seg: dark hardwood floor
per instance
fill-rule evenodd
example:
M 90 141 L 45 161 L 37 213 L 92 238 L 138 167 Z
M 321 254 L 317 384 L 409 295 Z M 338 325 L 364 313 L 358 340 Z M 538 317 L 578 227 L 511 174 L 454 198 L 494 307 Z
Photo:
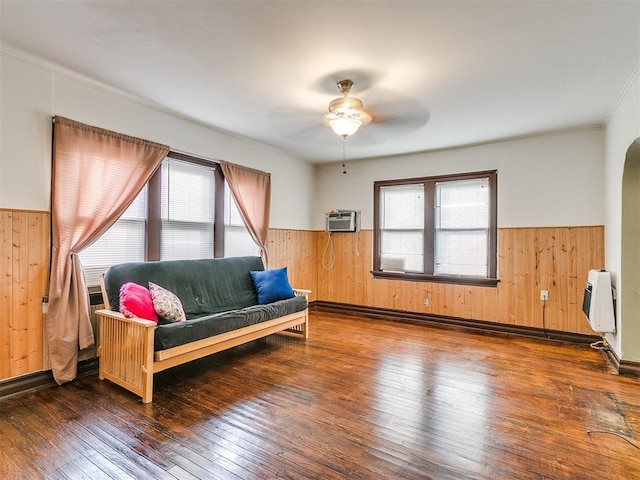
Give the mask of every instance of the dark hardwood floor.
M 312 311 L 310 339 L 275 335 L 156 375 L 153 403 L 145 405 L 124 389 L 92 377 L 0 402 L 0 478 L 125 479 L 261 479 L 276 478 L 321 479 L 640 479 L 640 452 L 616 433 L 640 444 L 635 433 L 640 431 L 640 380 L 612 375 L 601 352 L 581 346 L 323 313 Z

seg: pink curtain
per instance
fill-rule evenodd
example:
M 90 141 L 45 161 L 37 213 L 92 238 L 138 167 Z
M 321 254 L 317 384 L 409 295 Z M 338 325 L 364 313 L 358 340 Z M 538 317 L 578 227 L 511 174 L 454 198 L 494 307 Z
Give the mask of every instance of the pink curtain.
M 77 372 L 78 351 L 94 345 L 94 336 L 89 317 L 89 299 L 82 269 L 77 253 L 89 246 L 110 228 L 132 202 L 168 153 L 169 147 L 90 126 L 63 117 L 55 116 L 52 167 L 52 246 L 48 317 L 46 325 L 52 370 L 56 382 L 60 384 L 74 379 Z
M 270 202 L 270 174 L 260 171 L 221 161 L 222 170 L 246 227 L 255 243 L 260 247 L 260 253 L 266 269 L 268 265 L 268 256 L 266 246 L 269 224 Z

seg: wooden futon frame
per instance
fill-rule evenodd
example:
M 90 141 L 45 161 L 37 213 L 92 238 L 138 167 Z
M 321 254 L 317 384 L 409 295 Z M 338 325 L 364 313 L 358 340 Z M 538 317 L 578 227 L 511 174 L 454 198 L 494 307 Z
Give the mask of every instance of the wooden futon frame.
M 138 318 L 127 318 L 119 312 L 111 311 L 105 287 L 103 282 L 102 287 L 105 309 L 95 311 L 99 321 L 98 344 L 99 368 L 99 378 L 109 380 L 141 397 L 143 403 L 151 402 L 153 393 L 153 374 L 169 368 L 228 349 L 253 340 L 286 330 L 294 332 L 308 339 L 308 309 L 281 317 L 168 349 L 154 352 L 154 338 L 155 322 Z M 294 289 L 294 295 L 308 297 L 310 290 Z

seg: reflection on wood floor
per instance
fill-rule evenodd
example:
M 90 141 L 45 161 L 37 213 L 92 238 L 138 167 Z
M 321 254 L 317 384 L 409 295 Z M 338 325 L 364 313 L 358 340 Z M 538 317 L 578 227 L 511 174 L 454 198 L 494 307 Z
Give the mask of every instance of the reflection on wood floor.
M 153 403 L 144 406 L 137 397 L 111 383 L 92 377 L 0 402 L 0 478 L 183 479 L 256 479 L 279 478 L 314 479 L 640 479 L 640 452 L 613 432 L 640 444 L 640 380 L 612 375 L 602 354 L 587 347 L 513 337 L 472 333 L 458 330 L 316 312 L 311 312 L 311 332 L 308 341 L 292 336 L 273 336 L 157 374 Z

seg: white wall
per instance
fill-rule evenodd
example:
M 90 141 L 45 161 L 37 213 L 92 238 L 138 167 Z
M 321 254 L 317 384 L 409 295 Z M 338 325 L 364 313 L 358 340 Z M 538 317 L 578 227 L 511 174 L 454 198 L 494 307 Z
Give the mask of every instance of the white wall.
M 343 175 L 340 165 L 325 165 L 316 168 L 274 148 L 213 129 L 168 113 L 109 89 L 84 82 L 46 66 L 0 53 L 0 208 L 45 210 L 49 208 L 50 183 L 51 117 L 57 115 L 170 145 L 174 149 L 199 156 L 225 160 L 270 172 L 272 176 L 271 226 L 277 228 L 324 229 L 324 211 L 336 208 L 363 210 L 363 228 L 372 228 L 373 181 L 493 169 L 498 169 L 498 223 L 500 227 L 604 224 L 603 195 L 603 132 L 598 128 L 524 138 L 450 150 L 353 162 L 348 164 L 348 175 Z
M 271 228 L 310 229 L 315 182 L 315 167 L 274 148 L 237 136 L 216 130 L 171 114 L 109 88 L 87 82 L 42 64 L 38 64 L 6 53 L 0 53 L 0 204 L 0 208 L 48 210 L 50 197 L 51 117 L 55 115 L 64 116 L 85 123 L 169 145 L 173 149 L 194 155 L 212 159 L 221 159 L 269 172 L 272 179 Z
M 640 331 L 634 326 L 638 322 L 637 318 L 624 318 L 621 311 L 622 299 L 622 285 L 620 276 L 622 257 L 622 181 L 624 165 L 627 151 L 636 138 L 640 137 L 640 79 L 636 70 L 636 75 L 621 99 L 605 127 L 605 173 L 604 177 L 605 199 L 605 268 L 612 273 L 613 282 L 617 289 L 618 296 L 617 307 L 617 333 L 613 335 L 607 335 L 607 339 L 620 359 L 640 361 Z
M 497 169 L 498 173 L 498 227 L 568 226 L 604 225 L 603 190 L 603 131 L 600 127 L 580 130 L 536 136 L 461 148 L 348 163 L 346 176 L 339 164 L 318 167 L 317 188 L 317 203 L 313 223 L 316 229 L 324 229 L 324 212 L 333 209 L 347 209 L 362 210 L 362 228 L 370 229 L 373 225 L 373 181 L 387 180 Z

